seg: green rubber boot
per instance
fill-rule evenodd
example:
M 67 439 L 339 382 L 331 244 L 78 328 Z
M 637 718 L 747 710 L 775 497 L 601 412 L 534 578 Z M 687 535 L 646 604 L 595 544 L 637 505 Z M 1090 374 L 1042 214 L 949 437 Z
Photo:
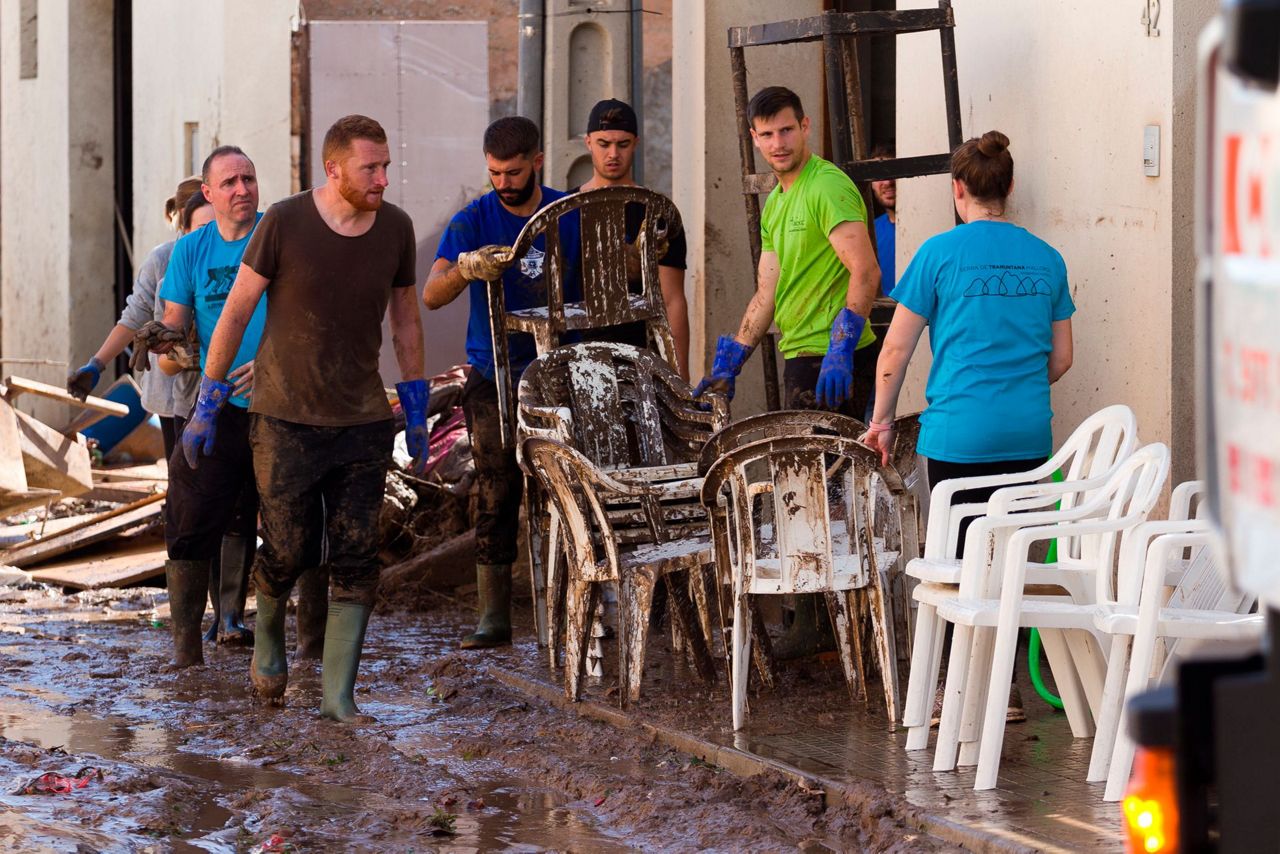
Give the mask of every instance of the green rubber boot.
M 287 597 L 273 598 L 260 590 L 257 594 L 257 617 L 254 634 L 254 648 L 251 666 L 251 680 L 254 688 L 261 698 L 274 702 L 282 699 L 288 683 L 288 669 L 285 648 L 285 620 Z
M 354 701 L 354 687 L 359 665 L 364 638 L 371 610 L 369 606 L 350 602 L 332 602 L 329 607 L 324 639 L 322 671 L 323 698 L 321 708 L 321 716 L 345 723 L 373 722 L 373 718 L 360 713 Z
M 248 574 L 252 560 L 251 556 L 254 546 L 248 537 L 228 534 L 223 536 L 220 566 L 220 587 L 216 642 L 220 645 L 225 644 L 244 646 L 252 645 L 254 641 L 253 632 L 244 625 L 243 616 L 248 584 Z
M 323 655 L 326 622 L 328 617 L 329 570 L 327 566 L 318 566 L 305 570 L 298 579 L 298 598 L 296 614 L 297 640 L 294 656 L 295 661 L 312 660 L 321 660 Z
M 512 577 L 511 564 L 493 565 L 477 564 L 478 599 L 481 615 L 476 631 L 465 636 L 460 644 L 462 649 L 481 649 L 509 645 L 511 641 L 511 625 L 510 612 Z
M 201 622 L 204 613 L 210 567 L 209 560 L 167 560 L 165 566 L 165 572 L 171 612 L 171 625 L 174 644 L 174 666 L 181 668 L 203 664 Z

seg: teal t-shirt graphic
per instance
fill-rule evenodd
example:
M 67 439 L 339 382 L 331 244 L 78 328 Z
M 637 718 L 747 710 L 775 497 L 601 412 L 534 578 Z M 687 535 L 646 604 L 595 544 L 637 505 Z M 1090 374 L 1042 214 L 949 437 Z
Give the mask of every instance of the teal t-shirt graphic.
M 203 371 L 211 338 L 239 269 L 242 257 L 253 231 L 241 239 L 230 242 L 223 240 L 215 222 L 210 223 L 184 236 L 176 243 L 160 289 L 160 298 L 192 308 L 200 347 L 200 363 Z M 264 294 L 253 313 L 230 370 L 234 370 L 256 357 L 265 321 L 267 300 Z M 233 396 L 229 402 L 245 409 L 249 404 L 249 397 Z
M 924 242 L 894 289 L 893 299 L 928 321 L 933 361 L 926 388 L 928 405 L 922 416 L 918 452 L 924 456 L 942 461 L 966 463 L 1029 459 L 1050 456 L 1052 445 L 1048 360 L 1052 347 L 1052 323 L 1070 318 L 1075 310 L 1069 289 L 1065 262 L 1054 248 L 1021 227 L 1009 223 L 984 220 L 955 227 Z

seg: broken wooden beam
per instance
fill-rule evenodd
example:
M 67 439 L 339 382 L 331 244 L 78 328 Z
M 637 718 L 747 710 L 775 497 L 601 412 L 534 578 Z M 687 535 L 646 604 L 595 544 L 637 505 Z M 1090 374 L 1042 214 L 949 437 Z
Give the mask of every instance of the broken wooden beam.
M 74 438 L 66 436 L 24 412 L 13 410 L 17 420 L 22 458 L 28 486 L 34 488 L 56 489 L 66 497 L 79 496 L 94 488 L 89 450 Z
M 2 552 L 4 564 L 22 567 L 40 563 L 113 537 L 137 532 L 159 521 L 166 493 L 155 495 L 105 513 L 91 517 L 80 524 L 54 535 L 38 539 L 31 543 Z
M 44 565 L 30 572 L 31 579 L 38 582 L 83 590 L 91 590 L 109 587 L 122 587 L 163 575 L 167 553 L 163 542 L 159 543 L 147 536 L 144 542 L 120 551 L 88 558 L 77 558 Z
M 11 402 L 23 393 L 27 393 L 59 401 L 78 408 L 94 410 L 110 415 L 123 417 L 129 415 L 129 409 L 126 405 L 113 402 L 100 397 L 90 395 L 85 400 L 81 400 L 63 389 L 43 382 L 15 376 L 9 376 L 2 382 L 5 387 L 4 397 Z
M 4 399 L 0 397 L 0 491 L 7 493 L 24 493 L 29 489 L 21 451 L 21 436 L 17 421 L 16 411 Z

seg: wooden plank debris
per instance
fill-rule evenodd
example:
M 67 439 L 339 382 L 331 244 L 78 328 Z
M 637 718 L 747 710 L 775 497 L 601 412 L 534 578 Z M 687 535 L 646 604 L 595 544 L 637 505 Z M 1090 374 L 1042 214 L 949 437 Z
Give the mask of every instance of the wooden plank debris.
M 16 411 L 4 400 L 0 397 L 0 491 L 7 493 L 22 493 L 27 491 L 28 486 L 21 450 L 21 436 L 17 421 Z
M 93 488 L 90 456 L 87 448 L 75 439 L 64 435 L 24 412 L 13 410 L 17 420 L 23 463 L 29 487 L 54 489 L 69 497 L 81 495 Z
M 3 384 L 6 388 L 3 396 L 10 402 L 25 392 L 56 400 L 81 409 L 89 409 L 120 417 L 127 416 L 130 412 L 126 405 L 110 401 L 103 398 L 90 395 L 83 401 L 72 395 L 64 389 L 38 381 L 16 376 L 10 376 L 5 379 Z
M 82 523 L 53 536 L 46 536 L 30 544 L 4 551 L 4 563 L 18 567 L 24 567 L 43 562 L 113 537 L 137 532 L 155 523 L 160 519 L 165 493 L 155 495 L 87 519 Z
M 54 585 L 86 590 L 108 587 L 121 587 L 163 575 L 167 556 L 164 544 L 148 537 L 145 542 L 133 545 L 123 550 L 95 557 L 64 560 L 44 565 L 30 572 L 32 580 Z
M 95 482 L 128 481 L 141 481 L 145 480 L 158 481 L 168 481 L 167 466 L 159 464 L 153 465 L 134 465 L 95 469 L 93 473 Z
M 164 482 L 152 480 L 118 481 L 106 481 L 98 482 L 95 476 L 95 484 L 92 490 L 81 497 L 86 500 L 122 503 L 131 503 L 155 494 L 164 490 Z

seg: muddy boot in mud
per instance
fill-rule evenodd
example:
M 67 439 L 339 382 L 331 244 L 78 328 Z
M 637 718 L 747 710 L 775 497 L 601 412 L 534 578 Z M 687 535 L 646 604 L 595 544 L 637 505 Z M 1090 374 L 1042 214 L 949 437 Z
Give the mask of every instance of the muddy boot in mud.
M 328 600 L 329 574 L 326 566 L 319 566 L 304 571 L 298 580 L 298 598 L 296 615 L 297 627 L 297 641 L 294 657 L 294 661 L 321 660 L 324 649 L 325 631 L 329 606 Z
M 834 646 L 829 620 L 824 618 L 825 604 L 819 594 L 798 594 L 795 600 L 794 620 L 785 633 L 773 642 L 772 650 L 775 660 L 791 660 L 809 657 Z
M 203 635 L 203 641 L 210 643 L 217 642 L 221 610 L 220 605 L 220 556 L 215 556 L 210 565 L 208 588 L 208 599 L 213 612 L 213 620 L 209 628 Z
M 169 595 L 175 655 L 174 660 L 175 667 L 182 668 L 203 664 L 202 643 L 200 626 L 205 607 L 210 562 L 206 560 L 168 560 L 165 566 L 166 581 Z
M 285 649 L 285 621 L 287 597 L 273 598 L 259 590 L 257 594 L 257 617 L 254 635 L 254 649 L 250 673 L 253 686 L 259 696 L 273 702 L 281 699 L 284 695 L 288 680 L 288 667 Z
M 478 599 L 481 615 L 476 631 L 465 636 L 461 643 L 461 649 L 481 649 L 509 645 L 511 641 L 511 626 L 510 611 L 512 578 L 510 565 L 493 565 L 477 564 Z
M 220 597 L 217 643 L 241 646 L 253 645 L 254 633 L 243 624 L 243 615 L 247 590 L 250 542 L 247 537 L 236 535 L 225 535 L 222 540 Z
M 372 717 L 360 713 L 355 704 L 353 693 L 370 612 L 370 606 L 347 602 L 330 603 L 325 630 L 322 670 L 323 698 L 321 708 L 321 716 L 345 723 L 372 722 Z

